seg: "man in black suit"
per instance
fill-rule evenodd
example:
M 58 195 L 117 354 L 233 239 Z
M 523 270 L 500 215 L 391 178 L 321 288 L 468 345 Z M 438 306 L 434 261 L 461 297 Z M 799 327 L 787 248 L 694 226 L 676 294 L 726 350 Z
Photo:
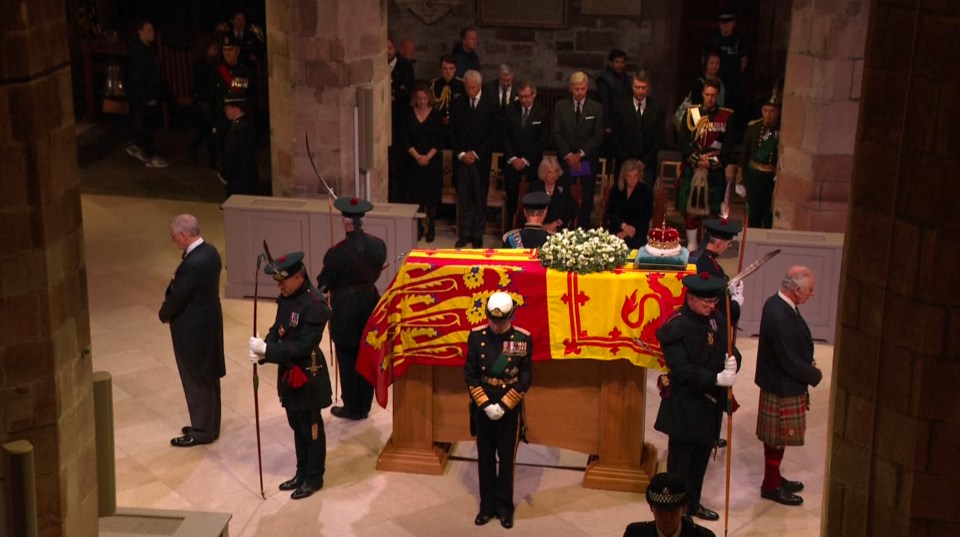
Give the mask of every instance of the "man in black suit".
M 685 516 L 687 504 L 687 484 L 683 477 L 674 473 L 664 472 L 653 475 L 644 494 L 654 517 L 654 521 L 629 523 L 622 537 L 658 537 L 662 536 L 681 537 L 716 537 L 713 532 L 701 526 L 695 524 L 690 517 Z
M 489 186 L 492 150 L 501 132 L 498 108 L 494 95 L 482 91 L 482 76 L 478 71 L 470 70 L 464 75 L 465 96 L 453 103 L 452 120 L 454 139 L 453 154 L 459 163 L 456 173 L 459 219 L 459 238 L 454 246 L 461 248 L 471 241 L 474 248 L 482 248 L 486 221 L 486 205 Z
M 496 99 L 501 113 L 501 117 L 505 116 L 508 110 L 517 99 L 517 90 L 514 86 L 515 73 L 512 65 L 508 63 L 502 63 L 499 68 L 499 74 L 498 79 L 489 81 L 484 89 L 485 91 L 489 91 Z
M 410 108 L 410 97 L 414 83 L 414 72 L 411 63 L 405 58 L 397 53 L 393 40 L 388 37 L 387 46 L 388 65 L 390 69 L 391 85 L 392 141 L 388 151 L 389 187 L 389 200 L 393 202 L 405 202 L 410 198 L 402 169 L 402 164 L 407 157 L 400 141 L 403 134 L 401 130 L 404 118 Z
M 223 156 L 219 176 L 220 182 L 224 184 L 227 197 L 234 194 L 257 195 L 259 178 L 256 156 L 257 136 L 255 128 L 250 120 L 248 103 L 246 94 L 241 92 L 227 95 L 224 99 L 224 114 L 231 123 L 225 139 Z
M 547 130 L 546 111 L 536 100 L 537 90 L 535 84 L 530 81 L 522 81 L 517 88 L 518 106 L 512 106 L 507 109 L 503 141 L 504 177 L 508 218 L 512 218 L 517 210 L 520 182 L 524 176 L 528 182 L 537 181 L 537 173 L 547 142 L 549 134 Z
M 612 121 L 614 150 L 617 158 L 616 175 L 618 178 L 623 161 L 635 159 L 644 163 L 645 181 L 648 189 L 652 191 L 657 178 L 657 158 L 664 139 L 665 119 L 663 106 L 648 96 L 649 88 L 649 80 L 647 74 L 641 70 L 634 75 L 632 83 L 632 96 L 617 103 Z
M 183 253 L 183 258 L 166 290 L 165 299 L 159 311 L 160 322 L 170 324 L 174 352 L 190 415 L 190 425 L 182 428 L 182 435 L 171 440 L 172 446 L 185 447 L 211 443 L 219 437 L 221 417 L 220 380 L 225 374 L 222 309 L 219 297 L 219 281 L 222 263 L 217 248 L 201 239 L 197 218 L 188 214 L 181 214 L 170 220 L 169 231 L 171 239 Z
M 554 110 L 553 133 L 558 155 L 563 161 L 565 187 L 578 181 L 582 186 L 582 199 L 579 210 L 578 219 L 579 227 L 587 229 L 591 228 L 591 217 L 596 176 L 600 172 L 598 156 L 603 140 L 603 112 L 600 103 L 587 98 L 588 76 L 582 72 L 574 72 L 568 81 L 572 98 L 558 101 Z
M 822 379 L 822 372 L 815 366 L 813 342 L 809 328 L 800 314 L 798 306 L 805 303 L 814 294 L 815 278 L 809 267 L 793 266 L 788 270 L 777 293 L 766 300 L 762 312 L 755 381 L 761 390 L 756 433 L 764 445 L 764 476 L 760 497 L 786 505 L 801 505 L 804 499 L 795 494 L 803 489 L 803 483 L 782 478 L 780 467 L 786 445 L 803 446 L 806 426 L 805 414 L 809 404 L 809 386 L 817 386 Z

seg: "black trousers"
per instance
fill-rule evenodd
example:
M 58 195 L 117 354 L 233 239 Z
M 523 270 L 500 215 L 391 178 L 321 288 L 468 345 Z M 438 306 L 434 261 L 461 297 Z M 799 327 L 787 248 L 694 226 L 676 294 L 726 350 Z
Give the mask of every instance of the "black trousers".
M 489 171 L 489 166 L 481 166 L 479 161 L 469 166 L 461 162 L 457 171 L 457 192 L 459 216 L 459 239 L 481 242 L 485 232 L 487 201 L 490 180 Z
M 488 515 L 509 516 L 514 512 L 513 496 L 515 460 L 518 438 L 519 410 L 508 411 L 500 420 L 494 421 L 490 420 L 483 411 L 478 409 L 475 416 L 477 427 L 478 471 L 480 494 L 480 512 Z M 497 464 L 499 458 L 499 470 Z
M 152 158 L 156 153 L 154 141 L 154 135 L 160 120 L 160 106 L 156 104 L 152 106 L 142 105 L 131 105 L 131 124 L 134 136 L 134 142 L 141 150 L 144 156 L 148 159 Z
M 191 435 L 199 442 L 212 442 L 219 437 L 221 420 L 221 401 L 220 378 L 210 378 L 198 375 L 187 367 L 178 356 L 176 360 L 187 404 L 190 419 Z
M 368 414 L 371 408 L 374 392 L 372 385 L 361 375 L 356 370 L 356 363 L 358 352 L 358 348 L 336 346 L 343 405 L 349 414 L 356 416 L 364 416 Z
M 693 443 L 676 440 L 671 437 L 668 442 L 667 471 L 681 475 L 688 481 L 688 511 L 695 510 L 700 504 L 702 488 L 705 474 L 708 464 L 711 450 L 715 447 L 715 443 Z
M 321 415 L 320 409 L 310 410 L 298 410 L 286 409 L 288 423 L 293 431 L 296 456 L 296 474 L 303 477 L 309 483 L 318 486 L 322 486 L 325 470 L 326 444 L 324 425 Z
M 743 179 L 747 194 L 748 212 L 748 224 L 750 228 L 772 228 L 773 215 L 772 210 L 772 201 L 775 185 L 775 172 L 765 172 L 753 169 L 748 166 L 743 170 Z

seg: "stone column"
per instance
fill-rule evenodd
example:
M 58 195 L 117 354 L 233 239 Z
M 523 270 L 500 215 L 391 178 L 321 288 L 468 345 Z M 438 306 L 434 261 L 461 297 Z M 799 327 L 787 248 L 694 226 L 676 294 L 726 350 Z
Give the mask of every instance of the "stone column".
M 389 71 L 386 59 L 386 0 L 358 0 L 347 2 L 332 0 L 273 0 L 267 2 L 272 166 L 274 196 L 315 197 L 320 191 L 305 150 L 304 135 L 308 132 L 316 163 L 321 173 L 339 195 L 354 194 L 354 112 L 357 85 L 370 84 L 374 89 L 374 122 L 375 160 L 371 175 L 371 201 L 385 201 L 387 196 L 387 148 L 390 142 L 390 102 Z
M 837 232 L 844 231 L 847 216 L 850 185 L 854 159 L 854 144 L 860 109 L 860 94 L 869 7 L 867 2 L 856 0 L 794 1 L 788 50 L 782 121 L 780 160 L 774 203 L 774 228 Z
M 956 506 L 960 468 L 955 461 L 960 450 L 960 262 L 960 131 L 955 123 L 960 114 L 960 66 L 955 57 L 960 44 L 960 6 L 956 2 L 909 1 L 872 3 L 862 90 L 862 120 L 857 134 L 842 285 L 840 322 L 834 360 L 832 425 L 825 499 L 824 535 L 865 535 L 942 537 L 960 535 L 960 511 Z
M 0 443 L 27 439 L 35 448 L 37 507 L 40 536 L 97 536 L 97 499 L 89 329 L 79 185 L 65 14 L 62 0 L 0 0 L 0 50 L 4 50 L 0 68 L 0 162 L 4 163 L 0 183 L 0 375 Z

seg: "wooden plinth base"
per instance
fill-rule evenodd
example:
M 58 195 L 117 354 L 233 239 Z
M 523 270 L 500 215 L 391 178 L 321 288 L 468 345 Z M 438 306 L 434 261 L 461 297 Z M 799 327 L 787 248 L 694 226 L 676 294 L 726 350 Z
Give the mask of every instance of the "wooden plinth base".
M 624 466 L 605 464 L 597 456 L 592 456 L 584 473 L 583 486 L 587 488 L 640 493 L 644 492 L 652 476 L 656 473 L 657 461 L 657 449 L 651 444 L 645 442 L 640 467 Z
M 387 442 L 378 458 L 377 469 L 383 471 L 391 471 L 433 475 L 443 475 L 453 444 L 449 443 L 435 443 L 431 448 L 402 447 L 395 445 L 392 436 Z

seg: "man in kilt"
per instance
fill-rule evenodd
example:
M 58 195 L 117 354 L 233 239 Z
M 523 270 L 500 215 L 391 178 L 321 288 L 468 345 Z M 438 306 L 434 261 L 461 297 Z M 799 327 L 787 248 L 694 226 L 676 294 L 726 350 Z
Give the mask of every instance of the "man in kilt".
M 801 482 L 788 480 L 779 473 L 785 446 L 803 446 L 806 426 L 805 413 L 809 406 L 808 386 L 818 386 L 823 374 L 816 366 L 813 355 L 814 348 L 810 330 L 800 314 L 798 306 L 806 302 L 814 293 L 815 279 L 811 269 L 801 266 L 793 266 L 787 272 L 777 293 L 766 300 L 762 312 L 755 381 L 760 388 L 760 396 L 756 434 L 764 444 L 765 471 L 760 497 L 786 505 L 802 505 L 803 499 L 795 494 L 805 487 Z

